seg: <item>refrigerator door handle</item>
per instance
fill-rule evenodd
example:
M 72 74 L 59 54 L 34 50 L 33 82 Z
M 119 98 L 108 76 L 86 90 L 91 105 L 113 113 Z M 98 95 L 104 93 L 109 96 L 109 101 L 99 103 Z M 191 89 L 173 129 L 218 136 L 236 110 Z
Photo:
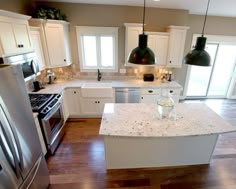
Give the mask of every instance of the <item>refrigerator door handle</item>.
M 17 177 L 18 178 L 20 178 L 21 177 L 19 169 L 18 161 L 16 157 L 16 152 L 14 150 L 13 145 L 10 141 L 3 127 L 1 120 L 0 121 L 0 145 L 10 166 L 12 167 L 12 169 Z M 8 146 L 10 147 L 5 147 Z M 2 133 L 2 137 L 1 135 Z M 1 167 L 2 169 L 2 166 Z
M 15 129 L 16 128 L 11 126 L 12 121 L 10 119 L 9 121 L 10 117 L 8 113 L 9 112 L 4 111 L 4 104 L 0 96 L 0 112 L 3 117 L 3 121 L 4 119 L 5 121 L 6 126 L 2 125 L 4 127 L 2 127 L 6 134 L 6 130 L 8 133 L 8 137 L 9 142 L 13 143 L 12 148 L 12 152 L 14 148 L 15 149 L 14 152 L 16 154 L 14 154 L 17 159 L 17 166 L 19 163 L 20 168 L 23 169 L 23 157 L 20 145 L 20 143 Z

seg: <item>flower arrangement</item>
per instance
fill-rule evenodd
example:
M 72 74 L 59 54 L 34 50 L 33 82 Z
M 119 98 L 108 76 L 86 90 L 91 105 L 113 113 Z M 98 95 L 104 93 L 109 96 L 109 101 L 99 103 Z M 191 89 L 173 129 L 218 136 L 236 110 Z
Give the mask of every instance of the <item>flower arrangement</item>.
M 44 6 L 39 6 L 33 16 L 34 18 L 49 19 L 58 20 L 62 20 L 67 21 L 67 18 L 65 14 L 61 12 L 61 10 L 57 8 L 55 8 Z

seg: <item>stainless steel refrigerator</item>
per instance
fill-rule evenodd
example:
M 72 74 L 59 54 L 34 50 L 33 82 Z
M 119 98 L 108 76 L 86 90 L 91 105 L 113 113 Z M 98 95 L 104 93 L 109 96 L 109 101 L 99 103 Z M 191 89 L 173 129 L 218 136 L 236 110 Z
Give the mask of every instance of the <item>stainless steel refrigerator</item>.
M 20 65 L 0 65 L 0 189 L 46 189 L 49 184 L 49 176 L 46 162 L 42 153 L 30 104 L 24 81 L 23 74 Z

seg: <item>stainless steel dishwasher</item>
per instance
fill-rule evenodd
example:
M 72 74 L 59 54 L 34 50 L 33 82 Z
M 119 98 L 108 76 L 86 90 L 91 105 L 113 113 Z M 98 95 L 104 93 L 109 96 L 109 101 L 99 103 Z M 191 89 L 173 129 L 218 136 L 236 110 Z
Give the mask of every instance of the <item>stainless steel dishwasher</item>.
M 116 88 L 115 91 L 115 102 L 118 103 L 139 103 L 140 101 L 140 88 Z

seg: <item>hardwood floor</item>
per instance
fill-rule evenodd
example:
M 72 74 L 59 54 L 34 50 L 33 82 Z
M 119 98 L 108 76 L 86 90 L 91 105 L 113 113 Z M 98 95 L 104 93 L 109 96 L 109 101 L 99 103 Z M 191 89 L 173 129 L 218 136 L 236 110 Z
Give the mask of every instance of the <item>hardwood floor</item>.
M 225 134 L 220 136 L 212 159 L 210 165 L 204 165 L 156 169 L 158 168 L 116 170 L 106 171 L 103 139 L 98 134 L 100 123 L 100 119 L 78 119 L 76 120 L 70 120 L 66 125 L 66 134 L 55 155 L 48 158 L 47 161 L 50 174 L 50 178 L 51 184 L 50 189 L 99 189 L 114 188 L 119 189 L 123 188 L 130 189 L 236 189 L 236 133 Z M 236 100 L 206 100 L 205 103 L 217 113 L 236 127 Z M 184 101 L 187 103 L 194 103 L 198 101 Z

